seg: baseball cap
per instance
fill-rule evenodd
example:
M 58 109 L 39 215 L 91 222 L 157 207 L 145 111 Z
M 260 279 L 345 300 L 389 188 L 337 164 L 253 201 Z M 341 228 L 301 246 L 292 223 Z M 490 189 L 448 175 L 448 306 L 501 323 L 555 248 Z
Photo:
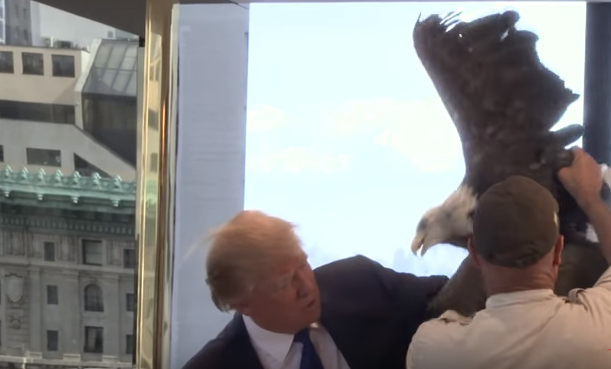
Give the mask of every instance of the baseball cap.
M 552 250 L 559 236 L 558 213 L 559 207 L 557 202 L 549 191 L 532 179 L 521 176 L 511 176 L 491 187 L 479 198 L 473 217 L 473 246 L 476 252 L 489 262 L 500 266 L 518 268 L 526 267 L 535 263 Z

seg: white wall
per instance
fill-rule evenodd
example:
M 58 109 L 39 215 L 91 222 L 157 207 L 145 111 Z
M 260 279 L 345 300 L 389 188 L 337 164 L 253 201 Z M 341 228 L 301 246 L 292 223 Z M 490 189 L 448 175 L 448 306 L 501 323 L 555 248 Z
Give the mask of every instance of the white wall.
M 248 55 L 246 34 L 249 26 L 249 12 L 247 8 L 232 4 L 217 5 L 182 5 L 180 9 L 179 66 L 180 80 L 178 100 L 179 124 L 178 146 L 174 277 L 171 334 L 172 347 L 170 368 L 178 369 L 211 339 L 215 337 L 229 320 L 232 315 L 219 312 L 212 303 L 205 281 L 205 260 L 207 245 L 193 249 L 207 234 L 211 229 L 230 219 L 243 208 L 244 196 L 247 84 Z
M 58 9 L 36 2 L 31 2 L 32 28 L 32 41 L 34 46 L 44 46 L 42 39 L 50 36 L 56 40 L 70 41 L 76 44 L 87 48 L 95 39 L 106 38 L 115 39 L 115 28 L 110 26 L 68 13 Z

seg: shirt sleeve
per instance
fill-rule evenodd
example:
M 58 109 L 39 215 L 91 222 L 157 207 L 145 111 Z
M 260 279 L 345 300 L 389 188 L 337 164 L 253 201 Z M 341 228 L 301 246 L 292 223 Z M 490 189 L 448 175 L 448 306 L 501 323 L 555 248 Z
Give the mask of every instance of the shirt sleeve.
M 465 325 L 469 325 L 472 319 L 468 317 L 465 317 L 454 311 L 449 310 L 445 312 L 442 316 L 428 321 L 420 325 L 411 342 L 406 355 L 406 369 L 452 368 L 456 363 L 448 361 L 448 357 L 453 357 L 449 351 L 455 346 L 452 342 L 452 338 L 459 332 L 455 329 Z
M 611 291 L 611 265 L 599 279 L 594 286 L 594 287 L 598 288 L 602 288 Z
M 606 310 L 607 314 L 611 314 L 611 265 L 599 279 L 592 288 L 582 289 L 574 289 L 569 292 L 568 299 L 572 302 L 584 305 L 587 308 L 592 311 L 598 311 L 601 309 Z
M 431 363 L 426 360 L 427 355 L 426 352 L 428 348 L 426 343 L 430 324 L 430 322 L 424 322 L 419 328 L 416 333 L 413 337 L 407 352 L 406 359 L 406 369 L 416 369 L 427 368 Z

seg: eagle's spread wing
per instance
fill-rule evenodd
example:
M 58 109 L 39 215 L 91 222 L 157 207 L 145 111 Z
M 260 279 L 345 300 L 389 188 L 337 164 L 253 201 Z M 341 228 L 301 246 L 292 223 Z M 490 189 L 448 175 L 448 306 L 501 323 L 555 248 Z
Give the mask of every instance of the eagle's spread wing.
M 556 293 L 566 293 L 569 289 L 590 287 L 605 269 L 607 264 L 598 248 L 589 246 L 583 237 L 567 237 L 567 232 L 585 236 L 586 218 L 557 180 L 555 173 L 562 166 L 569 165 L 573 159 L 564 148 L 583 134 L 582 126 L 575 125 L 553 132 L 552 128 L 578 96 L 564 86 L 564 82 L 540 62 L 535 47 L 537 37 L 534 33 L 514 28 L 520 16 L 515 12 L 509 11 L 484 17 L 471 22 L 460 22 L 457 12 L 445 16 L 433 15 L 416 24 L 413 36 L 416 51 L 433 82 L 457 129 L 463 147 L 466 169 L 463 187 L 473 190 L 476 196 L 484 192 L 487 188 L 511 175 L 521 175 L 530 177 L 549 189 L 560 202 L 560 229 L 567 241 L 556 287 Z M 485 295 L 480 275 L 468 257 L 429 306 L 434 314 L 452 309 L 468 315 L 484 307 Z M 452 221 L 449 227 L 440 227 L 440 219 L 446 219 L 449 214 L 468 221 L 466 211 L 474 207 L 462 204 L 459 211 L 444 205 L 435 209 L 418 230 L 412 249 L 422 244 L 425 248 L 442 238 L 466 237 L 470 227 L 458 226 L 460 222 Z M 475 200 L 458 192 L 449 197 Z M 442 237 L 435 233 L 444 233 Z
M 433 15 L 416 24 L 413 34 L 415 50 L 436 88 L 456 127 L 462 144 L 466 167 L 465 181 L 479 194 L 493 184 L 510 175 L 520 174 L 533 178 L 557 195 L 557 185 L 553 182 L 555 166 L 563 164 L 555 161 L 564 150 L 565 146 L 578 139 L 583 133 L 581 126 L 577 125 L 552 133 L 551 129 L 563 115 L 570 104 L 580 97 L 567 88 L 559 77 L 542 65 L 537 55 L 535 44 L 538 38 L 533 32 L 515 29 L 519 17 L 518 12 L 508 11 L 503 13 L 490 15 L 471 22 L 463 22 L 458 19 L 460 13 L 451 13 L 445 16 Z

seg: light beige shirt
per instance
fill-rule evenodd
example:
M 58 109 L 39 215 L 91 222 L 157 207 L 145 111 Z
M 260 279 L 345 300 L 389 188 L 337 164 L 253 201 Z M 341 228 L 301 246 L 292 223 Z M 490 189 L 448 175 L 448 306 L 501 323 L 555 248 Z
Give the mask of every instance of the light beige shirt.
M 406 364 L 408 369 L 571 369 L 579 368 L 590 369 L 611 369 L 611 268 L 609 268 L 592 288 L 571 290 L 567 299 L 556 296 L 552 290 L 535 290 L 494 295 L 488 298 L 485 309 L 479 312 L 472 318 L 463 317 L 453 311 L 448 311 L 439 318 L 426 322 L 419 327 L 408 350 Z
M 299 369 L 301 360 L 302 344 L 298 342 L 293 343 L 294 335 L 275 333 L 264 329 L 258 326 L 253 320 L 246 316 L 242 316 L 252 344 L 264 369 Z M 325 369 L 350 369 L 343 356 L 335 344 L 332 338 L 329 334 L 321 325 L 313 324 L 310 330 L 310 338 L 320 358 L 322 364 Z

